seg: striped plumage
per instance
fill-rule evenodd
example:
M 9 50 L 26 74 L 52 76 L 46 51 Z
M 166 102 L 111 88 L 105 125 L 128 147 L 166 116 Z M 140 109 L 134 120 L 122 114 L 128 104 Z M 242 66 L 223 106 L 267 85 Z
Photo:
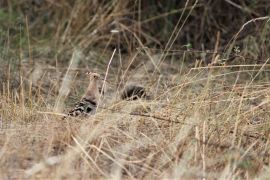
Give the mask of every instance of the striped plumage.
M 121 94 L 121 99 L 124 100 L 136 100 L 140 98 L 148 98 L 147 94 L 146 96 L 146 91 L 144 87 L 139 85 L 132 84 L 128 84 L 130 85 L 127 85 L 124 89 Z
M 90 77 L 90 81 L 87 89 L 81 100 L 75 104 L 75 106 L 72 110 L 71 109 L 67 115 L 68 116 L 76 117 L 81 115 L 85 116 L 94 114 L 96 111 L 100 94 L 98 86 L 98 82 L 100 78 L 100 75 L 96 73 L 87 73 L 89 76 Z
M 75 116 L 84 115 L 91 115 L 95 113 L 97 105 L 97 103 L 88 99 L 84 98 L 83 99 L 75 104 L 75 108 L 70 111 L 69 110 L 68 116 L 77 117 Z

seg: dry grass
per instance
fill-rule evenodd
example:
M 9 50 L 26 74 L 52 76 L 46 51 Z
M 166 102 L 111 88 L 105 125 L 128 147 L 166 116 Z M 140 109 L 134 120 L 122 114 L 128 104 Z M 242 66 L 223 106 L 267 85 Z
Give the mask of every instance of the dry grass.
M 216 179 L 220 178 L 229 179 L 238 177 L 251 178 L 265 176 L 268 170 L 269 156 L 269 95 L 269 83 L 267 76 L 263 77 L 268 64 L 257 68 L 248 66 L 193 68 L 189 70 L 184 66 L 167 71 L 172 64 L 163 63 L 160 67 L 160 74 L 152 76 L 153 69 L 152 62 L 148 59 L 150 66 L 141 66 L 129 71 L 126 75 L 128 82 L 138 82 L 147 87 L 151 100 L 125 101 L 119 101 L 114 83 L 116 77 L 112 76 L 114 68 L 109 71 L 108 78 L 110 89 L 104 97 L 104 101 L 97 114 L 87 119 L 73 119 L 61 120 L 61 116 L 53 111 L 52 99 L 57 99 L 58 93 L 50 94 L 40 93 L 33 96 L 27 89 L 21 88 L 16 92 L 4 91 L 1 96 L 1 178 L 19 178 L 30 177 L 34 179 L 54 178 L 83 179 L 102 177 L 107 178 L 136 178 L 140 179 L 165 178 L 186 178 L 190 179 L 199 178 Z M 83 77 L 78 76 L 72 83 L 72 87 L 76 87 L 84 81 Z M 49 90 L 55 88 L 50 86 L 49 78 L 41 76 L 44 87 L 46 82 Z M 255 80 L 256 76 L 261 76 L 259 80 Z M 70 94 L 76 94 L 74 89 Z M 183 73 L 178 73 L 180 68 Z M 155 62 L 160 59 L 156 57 Z M 175 63 L 173 67 L 178 67 Z
M 10 14 L 22 10 L 28 17 L 18 18 L 14 24 L 12 16 L 5 22 L 0 21 L 6 29 L 0 29 L 0 60 L 3 65 L 0 74 L 1 84 L 0 103 L 0 179 L 256 179 L 269 179 L 270 148 L 269 147 L 270 120 L 269 105 L 270 98 L 269 61 L 269 18 L 260 3 L 241 0 L 237 3 L 228 0 L 203 3 L 199 1 L 172 2 L 167 8 L 178 5 L 182 8 L 159 14 L 159 9 L 163 4 L 158 4 L 153 12 L 148 9 L 153 6 L 153 2 L 109 1 L 105 2 L 89 1 L 60 1 L 56 4 L 49 1 L 37 1 L 27 10 L 27 1 L 19 1 L 15 4 L 8 0 L 2 2 Z M 73 118 L 62 120 L 62 115 L 78 100 L 87 84 L 87 80 L 83 73 L 90 70 L 105 75 L 108 82 L 102 87 L 106 90 L 96 114 L 88 118 Z M 120 100 L 121 89 L 128 83 L 137 83 L 145 87 L 150 98 L 133 101 Z M 228 19 L 222 19 L 224 14 L 218 15 L 218 7 L 225 4 L 225 12 L 229 8 L 234 8 Z M 188 46 L 183 47 L 181 42 L 192 43 L 198 50 L 193 50 Z M 241 17 L 238 22 L 229 20 L 236 15 Z M 167 27 L 162 26 L 163 21 L 167 22 Z M 203 11 L 203 16 L 197 15 Z M 116 47 L 117 51 L 111 52 Z

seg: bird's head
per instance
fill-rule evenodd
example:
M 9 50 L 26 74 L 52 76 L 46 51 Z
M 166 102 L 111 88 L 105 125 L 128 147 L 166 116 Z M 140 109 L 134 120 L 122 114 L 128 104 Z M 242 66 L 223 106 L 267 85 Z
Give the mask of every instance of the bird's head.
M 101 78 L 100 74 L 91 72 L 89 72 L 85 73 L 89 76 L 91 82 L 92 81 L 98 81 L 100 78 L 101 80 Z

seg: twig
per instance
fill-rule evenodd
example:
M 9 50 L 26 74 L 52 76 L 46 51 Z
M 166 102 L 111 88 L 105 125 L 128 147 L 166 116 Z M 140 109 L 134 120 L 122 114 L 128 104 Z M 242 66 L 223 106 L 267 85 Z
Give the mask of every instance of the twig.
M 152 118 L 159 120 L 164 121 L 175 123 L 187 125 L 193 126 L 197 126 L 199 124 L 191 124 L 182 122 L 176 121 L 169 119 L 161 117 L 158 117 L 154 115 L 140 113 L 134 112 L 129 113 L 127 112 L 120 111 L 116 111 L 112 109 L 101 107 L 99 107 L 105 110 L 108 110 L 112 112 L 113 113 L 125 114 L 133 116 L 139 116 L 143 117 Z
M 114 50 L 111 57 L 107 66 L 106 72 L 103 82 L 101 90 L 102 93 L 104 90 L 105 84 L 107 77 L 110 66 L 111 63 L 113 58 L 116 51 L 116 49 L 114 49 Z M 97 111 L 99 107 L 99 103 L 98 104 L 96 109 Z M 98 102 L 99 102 L 100 102 L 101 97 L 100 95 Z
M 47 112 L 41 111 L 37 111 L 38 114 L 46 114 L 51 115 L 62 116 L 66 116 L 66 114 L 54 112 Z
M 270 19 L 270 16 L 266 16 L 262 17 L 254 18 L 248 21 L 242 25 L 240 29 L 233 37 L 228 43 L 225 48 L 225 52 L 228 48 L 229 44 L 234 44 L 238 36 L 242 31 L 245 27 L 246 26 L 251 23 L 253 22 L 265 20 Z
M 241 135 L 248 137 L 257 139 L 260 138 L 262 140 L 266 140 L 268 139 L 262 136 L 259 136 L 258 134 L 258 136 L 246 133 L 244 133 Z M 228 133 L 230 133 L 234 134 L 234 131 L 232 130 Z

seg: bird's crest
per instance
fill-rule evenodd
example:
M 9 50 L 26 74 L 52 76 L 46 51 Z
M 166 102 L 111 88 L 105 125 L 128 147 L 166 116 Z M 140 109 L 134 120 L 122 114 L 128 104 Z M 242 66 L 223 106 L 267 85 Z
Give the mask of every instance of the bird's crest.
M 86 72 L 86 76 L 87 75 L 94 78 L 99 79 L 101 77 L 100 74 L 92 72 Z

